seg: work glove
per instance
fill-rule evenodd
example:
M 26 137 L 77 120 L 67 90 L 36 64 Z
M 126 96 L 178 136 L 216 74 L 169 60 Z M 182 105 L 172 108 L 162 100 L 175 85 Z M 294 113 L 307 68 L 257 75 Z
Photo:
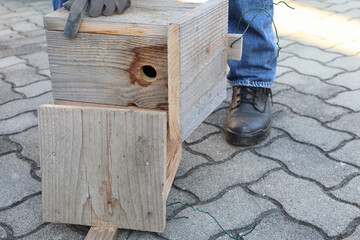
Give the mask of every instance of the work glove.
M 71 0 L 63 4 L 66 9 L 70 11 L 64 30 L 65 36 L 69 38 L 74 38 L 77 33 L 85 12 L 88 10 L 89 16 L 93 17 L 97 17 L 101 15 L 109 16 L 116 12 L 120 14 L 124 12 L 131 4 L 131 0 Z

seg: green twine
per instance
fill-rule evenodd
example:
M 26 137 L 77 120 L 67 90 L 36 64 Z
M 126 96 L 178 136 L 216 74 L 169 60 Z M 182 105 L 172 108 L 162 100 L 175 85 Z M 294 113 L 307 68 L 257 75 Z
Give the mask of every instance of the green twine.
M 167 207 L 179 204 L 181 205 L 190 207 L 193 211 L 203 213 L 208 215 L 213 219 L 226 235 L 227 235 L 232 239 L 239 240 L 243 240 L 243 237 L 251 233 L 255 228 L 257 224 L 255 223 L 254 227 L 248 232 L 238 237 L 234 237 L 233 235 L 223 228 L 221 224 L 218 221 L 210 212 L 204 211 L 191 205 L 187 203 L 183 203 L 178 201 L 167 205 Z M 189 218 L 187 217 L 179 217 L 182 218 Z
M 183 203 L 179 201 L 177 202 L 171 203 L 166 206 L 168 207 L 179 204 L 181 205 L 190 207 L 193 211 L 203 213 L 208 215 L 213 219 L 226 235 L 228 235 L 231 239 L 240 240 L 244 240 L 244 238 L 243 237 L 248 235 L 249 234 L 254 230 L 257 225 L 255 222 L 254 226 L 250 229 L 250 231 L 246 233 L 239 236 L 240 237 L 235 237 L 230 233 L 222 227 L 222 226 L 218 221 L 210 212 L 204 211 L 198 208 L 196 208 L 190 204 L 188 203 Z M 174 217 L 168 218 L 165 220 L 182 219 L 188 219 L 190 218 L 186 216 L 183 216 L 179 217 Z M 125 239 L 128 240 L 133 232 L 132 230 Z M 140 232 L 140 233 L 136 239 L 137 240 L 140 238 L 143 233 L 144 232 Z
M 277 28 L 274 21 L 273 17 L 266 9 L 265 11 L 265 7 L 273 5 L 278 5 L 282 3 L 286 5 L 287 7 L 291 9 L 295 9 L 287 4 L 287 3 L 283 1 L 279 1 L 279 2 L 271 4 L 263 4 L 265 5 L 261 8 L 253 8 L 248 10 L 242 14 L 238 22 L 236 33 L 238 32 L 240 25 L 241 21 L 246 13 L 247 13 L 254 10 L 258 10 L 258 13 L 254 16 L 245 29 L 241 37 L 240 37 L 231 43 L 230 47 L 232 48 L 235 43 L 242 39 L 244 35 L 247 31 L 249 28 L 251 24 L 260 13 L 263 12 L 267 13 L 270 17 L 272 21 L 275 31 L 277 40 L 276 44 L 278 49 L 278 56 L 281 49 L 280 45 L 279 44 L 279 38 Z

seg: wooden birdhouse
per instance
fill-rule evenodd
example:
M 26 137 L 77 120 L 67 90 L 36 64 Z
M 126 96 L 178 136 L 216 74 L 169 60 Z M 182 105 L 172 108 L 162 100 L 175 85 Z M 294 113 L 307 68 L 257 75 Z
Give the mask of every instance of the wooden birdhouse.
M 228 0 L 204 0 L 200 3 L 191 2 L 197 0 L 132 0 L 132 6 L 121 15 L 93 18 L 85 16 L 76 39 L 67 39 L 62 33 L 69 13 L 63 8 L 44 17 L 54 100 L 55 105 L 40 105 L 39 117 L 43 199 L 43 215 L 44 221 L 160 232 L 164 230 L 166 219 L 166 202 L 181 156 L 181 144 L 226 97 L 226 72 L 229 49 L 228 28 Z M 241 40 L 231 50 L 232 59 L 237 59 L 241 54 Z

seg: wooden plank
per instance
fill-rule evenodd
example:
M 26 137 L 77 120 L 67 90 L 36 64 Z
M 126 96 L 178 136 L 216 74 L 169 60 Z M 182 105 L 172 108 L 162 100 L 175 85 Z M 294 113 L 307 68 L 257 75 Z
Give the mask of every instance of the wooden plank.
M 199 1 L 197 0 L 184 1 L 170 0 L 132 0 L 132 6 L 122 14 L 115 14 L 111 16 L 102 16 L 95 18 L 85 16 L 83 21 L 79 29 L 79 32 L 95 33 L 100 33 L 120 35 L 151 36 L 167 36 L 167 26 L 169 21 L 180 16 L 189 10 L 199 5 Z M 45 29 L 61 31 L 64 29 L 65 23 L 69 12 L 63 8 L 44 16 L 44 23 Z
M 43 221 L 87 225 L 93 226 L 100 222 L 110 222 L 117 228 L 162 232 L 165 226 L 166 176 L 166 138 L 167 132 L 166 113 L 162 112 L 126 110 L 122 109 L 52 105 L 43 105 L 39 107 L 40 154 L 42 173 Z
M 70 40 L 65 37 L 62 32 L 56 31 L 46 31 L 46 33 L 54 99 L 126 106 L 133 105 L 143 108 L 168 109 L 168 86 L 167 39 L 164 37 L 152 37 L 120 36 L 101 34 L 79 33 L 75 39 Z M 156 77 L 150 78 L 143 75 L 142 66 L 152 66 L 156 72 Z
M 120 230 L 112 228 L 95 227 L 91 227 L 88 233 L 85 238 L 85 240 L 115 240 L 117 239 L 120 232 Z
M 168 134 L 167 149 L 167 160 L 166 181 L 166 197 L 167 199 L 169 193 L 177 171 L 179 165 L 181 160 L 182 152 L 182 145 L 181 141 L 172 141 L 169 139 L 169 135 Z
M 229 60 L 233 60 L 240 61 L 242 56 L 242 49 L 243 41 L 242 34 L 228 34 L 228 48 L 229 50 L 227 59 Z M 234 44 L 234 41 L 238 41 L 236 42 Z M 240 40 L 238 39 L 241 38 Z
M 201 123 L 226 97 L 226 66 L 228 41 L 227 36 L 228 21 L 227 17 L 228 11 L 228 0 L 209 0 L 209 1 L 189 11 L 174 21 L 169 25 L 168 41 L 169 97 L 169 116 L 170 134 L 171 140 L 185 140 Z

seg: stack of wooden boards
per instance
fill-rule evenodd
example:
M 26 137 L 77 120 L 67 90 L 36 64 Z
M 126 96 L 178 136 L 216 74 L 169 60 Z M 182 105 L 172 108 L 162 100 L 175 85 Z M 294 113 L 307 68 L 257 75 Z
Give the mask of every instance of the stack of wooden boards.
M 181 158 L 181 143 L 226 97 L 226 72 L 229 41 L 233 41 L 239 35 L 228 36 L 228 0 L 209 0 L 202 3 L 194 3 L 177 0 L 132 0 L 132 5 L 124 14 L 95 18 L 85 17 L 76 38 L 71 40 L 65 38 L 62 32 L 68 15 L 67 10 L 61 9 L 44 17 L 55 105 L 43 105 L 39 107 L 39 119 L 43 198 L 43 221 L 87 225 L 97 227 L 108 227 L 160 232 L 164 231 L 166 219 L 166 201 Z M 231 50 L 231 59 L 239 59 L 241 55 L 241 40 Z

